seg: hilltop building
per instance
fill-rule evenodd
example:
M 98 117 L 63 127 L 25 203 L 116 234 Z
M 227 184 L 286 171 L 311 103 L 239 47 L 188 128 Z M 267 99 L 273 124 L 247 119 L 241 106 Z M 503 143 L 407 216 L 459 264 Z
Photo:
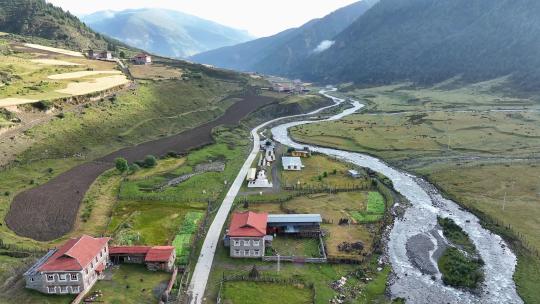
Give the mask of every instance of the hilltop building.
M 141 54 L 138 54 L 132 58 L 133 63 L 140 65 L 145 65 L 150 64 L 152 63 L 152 59 L 150 55 L 143 53 L 139 53 Z

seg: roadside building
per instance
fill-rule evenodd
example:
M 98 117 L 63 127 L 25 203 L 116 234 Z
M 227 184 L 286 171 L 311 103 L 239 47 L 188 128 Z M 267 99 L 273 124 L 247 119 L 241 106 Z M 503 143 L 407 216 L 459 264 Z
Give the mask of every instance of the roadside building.
M 256 179 L 256 168 L 250 168 L 248 171 L 247 176 L 246 174 L 246 179 L 248 182 L 253 181 Z
M 145 264 L 148 269 L 152 271 L 160 270 L 170 272 L 173 270 L 176 253 L 173 246 L 114 246 L 110 248 L 110 259 L 113 263 L 118 264 L 126 263 Z
M 230 250 L 230 256 L 234 258 L 261 258 L 264 254 L 266 242 L 271 241 L 271 238 L 267 238 L 266 233 L 267 221 L 268 213 L 257 213 L 249 211 L 247 212 L 233 214 L 231 220 L 228 230 L 225 237 L 225 244 L 229 244 Z
M 155 246 L 150 248 L 145 258 L 145 262 L 148 269 L 152 271 L 157 271 L 159 270 L 168 272 L 172 272 L 174 267 L 174 263 L 176 256 L 176 252 L 174 246 Z
M 112 60 L 113 58 L 112 53 L 109 51 L 103 51 L 99 53 L 99 59 L 108 60 Z
M 76 294 L 90 290 L 97 280 L 103 278 L 103 272 L 106 267 L 109 260 L 109 252 L 108 243 L 111 238 L 94 238 L 88 235 L 84 235 L 78 238 L 72 238 L 58 248 L 50 250 L 46 255 L 41 258 L 28 270 L 23 275 L 25 279 L 27 288 L 50 294 Z
M 271 188 L 273 185 L 268 179 L 266 175 L 266 170 L 262 169 L 257 173 L 256 179 L 252 180 L 248 182 L 248 188 Z
M 144 53 L 140 53 L 133 57 L 132 60 L 135 64 L 142 65 L 152 64 L 152 59 L 150 55 Z
M 290 171 L 301 171 L 304 166 L 303 165 L 300 157 L 282 157 L 282 162 L 283 170 Z
M 269 214 L 267 221 L 267 231 L 272 234 L 292 234 L 302 236 L 315 236 L 320 234 L 320 228 L 322 221 L 321 214 Z

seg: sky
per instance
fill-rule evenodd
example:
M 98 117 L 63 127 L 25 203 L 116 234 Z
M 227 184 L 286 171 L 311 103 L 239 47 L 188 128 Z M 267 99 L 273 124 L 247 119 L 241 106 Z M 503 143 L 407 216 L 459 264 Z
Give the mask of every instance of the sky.
M 133 8 L 164 8 L 176 10 L 239 29 L 247 30 L 251 34 L 258 37 L 262 37 L 272 35 L 286 29 L 299 26 L 314 18 L 322 17 L 339 8 L 350 4 L 359 0 L 128 0 L 93 0 L 89 1 L 71 0 L 46 0 L 78 16 L 104 10 L 121 10 Z

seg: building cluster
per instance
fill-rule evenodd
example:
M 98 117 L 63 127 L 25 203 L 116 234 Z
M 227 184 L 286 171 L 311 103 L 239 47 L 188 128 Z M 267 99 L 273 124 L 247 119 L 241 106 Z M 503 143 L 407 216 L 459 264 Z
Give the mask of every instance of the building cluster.
M 302 163 L 302 158 L 307 158 L 311 156 L 311 152 L 308 147 L 304 148 L 300 150 L 298 149 L 294 149 L 289 152 L 290 156 L 283 156 L 282 158 L 282 162 L 283 170 L 288 171 L 301 171 L 304 166 Z
M 256 168 L 250 168 L 247 175 L 246 179 L 248 182 L 248 188 L 270 188 L 274 185 L 268 180 L 266 168 L 271 166 L 276 159 L 275 152 L 276 144 L 270 139 L 264 139 L 260 144 L 260 155 L 257 164 L 258 164 Z
M 108 61 L 117 61 L 118 59 L 113 56 L 112 52 L 108 51 L 95 51 L 91 49 L 87 51 L 87 57 L 88 59 Z M 152 57 L 148 54 L 144 53 L 140 53 L 132 57 L 130 61 L 134 64 L 139 65 L 144 65 L 151 64 L 152 62 Z
M 61 246 L 50 250 L 24 273 L 27 288 L 50 294 L 77 294 L 90 290 L 97 280 L 103 279 L 105 270 L 115 263 L 133 263 L 146 264 L 147 268 L 152 271 L 158 270 L 169 271 L 173 270 L 176 254 L 173 246 L 135 246 L 109 247 L 110 238 L 105 237 L 99 238 L 84 235 L 69 240 Z
M 310 92 L 310 90 L 306 88 L 306 86 L 302 81 L 297 79 L 298 80 L 288 81 L 284 80 L 278 81 L 279 80 L 273 81 L 272 82 L 272 90 L 277 92 L 290 93 L 295 93 L 300 94 Z
M 322 219 L 320 214 L 279 214 L 257 213 L 249 211 L 240 213 L 233 213 L 229 227 L 224 237 L 224 245 L 229 248 L 230 256 L 234 258 L 262 258 L 265 254 L 266 249 L 271 247 L 273 239 L 279 235 L 308 236 L 318 236 L 321 232 L 320 227 Z

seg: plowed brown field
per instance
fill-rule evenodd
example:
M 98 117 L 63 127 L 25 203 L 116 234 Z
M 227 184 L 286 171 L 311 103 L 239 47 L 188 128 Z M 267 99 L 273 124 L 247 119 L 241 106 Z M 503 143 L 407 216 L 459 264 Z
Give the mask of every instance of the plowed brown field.
M 6 217 L 6 222 L 10 229 L 19 235 L 42 241 L 49 241 L 58 238 L 71 231 L 75 222 L 81 201 L 92 183 L 102 173 L 113 166 L 114 159 L 118 157 L 124 157 L 130 162 L 142 159 L 147 155 L 161 156 L 171 151 L 186 152 L 194 148 L 209 144 L 213 141 L 211 134 L 213 128 L 220 125 L 231 124 L 236 124 L 243 118 L 260 107 L 276 101 L 274 98 L 247 93 L 242 99 L 230 106 L 222 116 L 215 120 L 176 135 L 122 149 L 97 160 L 77 166 L 68 171 L 61 174 L 47 183 L 21 193 L 14 198 L 9 212 Z

